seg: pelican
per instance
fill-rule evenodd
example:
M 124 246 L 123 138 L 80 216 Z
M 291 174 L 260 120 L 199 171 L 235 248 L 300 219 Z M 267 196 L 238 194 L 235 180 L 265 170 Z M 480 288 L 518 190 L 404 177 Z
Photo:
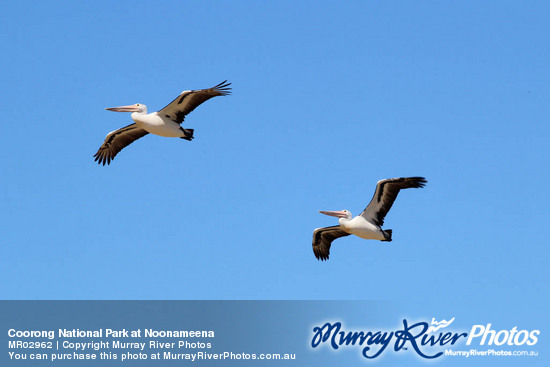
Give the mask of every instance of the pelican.
M 353 234 L 364 239 L 371 239 L 392 242 L 392 229 L 383 230 L 381 227 L 384 223 L 384 219 L 396 199 L 398 194 L 401 189 L 415 188 L 422 188 L 428 182 L 422 177 L 403 177 L 399 178 L 386 179 L 378 181 L 374 195 L 370 202 L 360 215 L 352 219 L 352 215 L 348 210 L 336 211 L 319 211 L 320 213 L 339 218 L 339 225 L 315 229 L 313 235 L 313 252 L 318 260 L 328 260 L 330 251 L 331 244 L 335 239 Z
M 161 136 L 168 137 L 178 137 L 190 141 L 193 139 L 193 129 L 185 129 L 181 125 L 186 115 L 193 111 L 196 107 L 211 98 L 217 96 L 224 96 L 230 94 L 230 84 L 225 81 L 209 89 L 193 90 L 184 91 L 168 105 L 159 111 L 148 114 L 146 105 L 139 103 L 132 105 L 108 108 L 106 110 L 117 112 L 132 112 L 131 117 L 134 121 L 134 123 L 120 129 L 111 132 L 106 136 L 105 140 L 97 152 L 94 156 L 98 164 L 109 164 L 121 150 L 138 139 L 150 133 Z

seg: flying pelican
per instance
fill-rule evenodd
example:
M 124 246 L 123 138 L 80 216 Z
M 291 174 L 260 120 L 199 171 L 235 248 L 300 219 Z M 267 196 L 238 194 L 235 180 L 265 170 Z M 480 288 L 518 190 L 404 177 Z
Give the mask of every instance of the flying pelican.
M 352 215 L 348 210 L 336 211 L 318 211 L 326 215 L 334 216 L 339 218 L 339 225 L 315 229 L 313 235 L 313 252 L 318 260 L 328 260 L 330 251 L 331 244 L 335 239 L 353 234 L 364 239 L 371 239 L 392 242 L 392 229 L 384 230 L 380 227 L 384 224 L 384 219 L 396 199 L 398 194 L 401 189 L 414 188 L 422 188 L 428 182 L 422 177 L 402 177 L 382 180 L 378 181 L 374 195 L 370 202 L 360 215 L 352 219 Z
M 147 109 L 146 105 L 139 103 L 132 105 L 108 108 L 106 110 L 118 112 L 132 112 L 131 117 L 135 123 L 111 132 L 106 136 L 105 140 L 97 152 L 94 156 L 98 164 L 109 164 L 121 150 L 136 140 L 150 133 L 161 136 L 168 137 L 178 137 L 190 141 L 193 139 L 193 129 L 184 129 L 181 125 L 186 115 L 193 111 L 196 107 L 211 98 L 217 96 L 224 96 L 230 94 L 230 84 L 225 81 L 209 89 L 183 91 L 178 97 L 165 107 L 157 112 L 147 114 Z

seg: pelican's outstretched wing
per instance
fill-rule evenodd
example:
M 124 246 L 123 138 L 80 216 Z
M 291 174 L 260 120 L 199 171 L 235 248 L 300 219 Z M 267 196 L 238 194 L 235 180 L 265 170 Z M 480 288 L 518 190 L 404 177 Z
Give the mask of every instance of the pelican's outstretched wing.
M 98 164 L 110 164 L 111 160 L 124 148 L 136 140 L 148 134 L 148 132 L 137 126 L 135 123 L 109 133 L 106 137 L 105 140 L 97 152 L 94 156 Z
M 410 188 L 422 188 L 428 182 L 422 177 L 405 177 L 401 178 L 386 179 L 378 181 L 374 196 L 368 205 L 360 215 L 370 222 L 381 227 L 383 225 L 385 217 L 395 201 L 400 190 Z
M 318 260 L 328 260 L 330 251 L 331 244 L 335 239 L 350 235 L 346 232 L 339 226 L 334 226 L 314 229 L 312 245 L 313 245 L 313 251 L 315 255 Z
M 184 91 L 175 99 L 169 104 L 157 113 L 161 116 L 166 117 L 177 123 L 181 124 L 187 114 L 191 112 L 198 106 L 209 99 L 216 96 L 224 96 L 230 94 L 231 89 L 229 86 L 232 84 L 225 81 L 211 88 L 207 89 Z

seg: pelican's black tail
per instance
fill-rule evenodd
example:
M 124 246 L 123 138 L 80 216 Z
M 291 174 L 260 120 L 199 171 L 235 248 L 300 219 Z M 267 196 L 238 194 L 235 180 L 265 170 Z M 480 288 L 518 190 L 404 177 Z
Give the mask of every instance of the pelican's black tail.
M 181 128 L 181 129 L 185 135 L 182 137 L 180 138 L 183 139 L 190 141 L 194 138 L 193 133 L 194 133 L 194 129 L 187 129 Z
M 392 230 L 390 229 L 386 230 L 383 230 L 383 232 L 385 239 L 380 241 L 384 241 L 391 242 L 392 240 Z

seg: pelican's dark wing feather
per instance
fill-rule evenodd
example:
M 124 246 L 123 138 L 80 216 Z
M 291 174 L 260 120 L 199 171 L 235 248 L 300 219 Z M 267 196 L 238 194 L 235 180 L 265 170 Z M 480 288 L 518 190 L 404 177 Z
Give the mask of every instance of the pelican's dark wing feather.
M 148 134 L 149 133 L 134 123 L 110 133 L 106 136 L 105 140 L 97 152 L 94 156 L 98 164 L 109 164 L 120 151 L 127 146 L 136 140 Z
M 389 211 L 397 197 L 400 190 L 410 188 L 422 188 L 428 182 L 422 177 L 402 177 L 382 180 L 378 181 L 374 195 L 372 199 L 368 205 L 360 215 L 370 222 L 381 227 L 383 225 L 385 217 Z
M 180 95 L 164 108 L 158 111 L 160 116 L 169 118 L 180 125 L 183 121 L 186 115 L 193 111 L 199 105 L 213 97 L 218 96 L 224 96 L 231 93 L 230 83 L 225 81 L 213 87 L 208 89 L 183 91 Z
M 312 240 L 313 251 L 317 259 L 323 261 L 329 259 L 329 256 L 331 244 L 335 239 L 350 235 L 346 232 L 339 226 L 333 226 L 315 229 L 313 235 L 313 242 Z

